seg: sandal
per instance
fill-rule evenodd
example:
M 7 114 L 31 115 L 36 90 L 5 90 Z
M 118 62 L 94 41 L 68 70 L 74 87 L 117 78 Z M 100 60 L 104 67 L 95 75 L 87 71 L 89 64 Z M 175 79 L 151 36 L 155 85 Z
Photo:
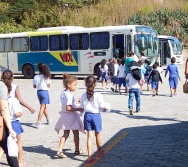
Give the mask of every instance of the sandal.
M 60 158 L 66 158 L 68 157 L 64 154 L 62 153 L 64 152 L 57 151 L 56 157 L 57 156 Z
M 75 155 L 85 154 L 84 153 L 86 152 L 84 150 L 80 149 L 79 151 L 75 151 Z
M 96 160 L 95 157 L 90 157 L 87 161 L 87 163 L 92 163 Z
M 102 158 L 105 154 L 105 153 L 104 149 L 101 149 L 100 152 L 101 153 L 97 156 L 100 158 Z

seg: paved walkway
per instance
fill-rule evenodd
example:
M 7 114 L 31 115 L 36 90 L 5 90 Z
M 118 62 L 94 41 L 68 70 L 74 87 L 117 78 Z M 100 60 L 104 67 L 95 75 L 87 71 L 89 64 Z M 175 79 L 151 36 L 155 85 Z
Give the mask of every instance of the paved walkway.
M 101 83 L 98 84 L 96 90 L 102 93 L 105 101 L 111 103 L 112 111 L 108 113 L 103 111 L 102 116 L 103 120 L 102 143 L 107 153 L 101 160 L 97 160 L 95 164 L 86 165 L 87 154 L 80 156 L 74 156 L 74 152 L 73 135 L 71 134 L 66 143 L 64 149 L 65 153 L 70 158 L 60 159 L 54 156 L 58 147 L 59 139 L 63 133 L 58 134 L 53 130 L 56 122 L 59 116 L 58 112 L 60 111 L 61 106 L 59 98 L 60 93 L 63 88 L 62 79 L 60 78 L 53 79 L 50 92 L 51 103 L 48 107 L 48 110 L 53 120 L 52 124 L 42 129 L 37 129 L 32 125 L 36 122 L 39 106 L 36 94 L 36 90 L 32 88 L 31 80 L 18 79 L 14 79 L 14 83 L 19 84 L 20 92 L 24 100 L 30 104 L 36 109 L 36 113 L 32 115 L 30 113 L 27 109 L 23 108 L 23 112 L 24 114 L 21 121 L 25 131 L 22 136 L 24 153 L 24 160 L 28 165 L 28 167 L 57 167 L 61 166 L 68 167 L 80 167 L 84 166 L 107 167 L 187 167 L 188 165 L 188 95 L 182 93 L 182 86 L 185 80 L 183 75 L 184 65 L 179 65 L 180 71 L 182 75 L 182 82 L 179 83 L 178 88 L 178 95 L 173 97 L 169 97 L 169 91 L 168 80 L 163 77 L 163 83 L 160 87 L 159 95 L 155 97 L 151 97 L 152 91 L 144 91 L 144 93 L 141 97 L 141 112 L 136 113 L 132 116 L 129 115 L 127 104 L 128 102 L 128 95 L 123 94 L 119 95 L 114 93 L 109 90 L 105 90 L 101 89 Z M 79 79 L 77 91 L 74 94 L 77 99 L 85 90 L 84 81 Z M 86 150 L 86 135 L 80 133 L 80 142 L 81 148 Z M 5 167 L 7 163 L 4 155 L 3 157 L 0 166 Z M 93 153 L 97 152 L 96 151 L 95 141 L 93 139 Z M 43 123 L 45 123 L 45 119 L 43 119 Z

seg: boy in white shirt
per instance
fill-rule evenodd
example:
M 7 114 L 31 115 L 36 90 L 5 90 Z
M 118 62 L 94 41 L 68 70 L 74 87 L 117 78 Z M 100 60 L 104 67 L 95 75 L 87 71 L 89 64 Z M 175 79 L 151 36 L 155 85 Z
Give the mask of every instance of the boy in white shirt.
M 128 73 L 126 76 L 126 80 L 130 81 L 129 82 L 129 93 L 128 106 L 130 114 L 131 115 L 133 115 L 133 102 L 135 96 L 136 102 L 136 112 L 139 112 L 140 110 L 140 85 L 139 81 L 133 78 L 132 73 Z

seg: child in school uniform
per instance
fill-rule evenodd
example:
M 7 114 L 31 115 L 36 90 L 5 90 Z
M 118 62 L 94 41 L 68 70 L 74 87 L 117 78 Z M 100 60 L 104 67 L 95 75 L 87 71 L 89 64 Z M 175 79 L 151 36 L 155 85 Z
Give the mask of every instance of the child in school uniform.
M 119 92 L 120 95 L 121 93 L 121 87 L 123 84 L 124 89 L 126 87 L 125 74 L 125 65 L 124 67 L 125 60 L 119 59 L 118 58 L 118 63 L 119 65 L 117 74 L 118 78 Z
M 167 66 L 167 68 L 165 72 L 165 78 L 169 71 L 169 79 L 170 93 L 170 97 L 174 96 L 172 95 L 177 95 L 177 94 L 176 90 L 177 92 L 178 79 L 178 77 L 180 81 L 181 81 L 178 68 L 177 65 L 175 65 L 176 60 L 175 57 L 172 57 L 171 60 L 171 64 Z M 174 93 L 173 91 L 174 89 Z
M 84 153 L 84 151 L 79 148 L 79 131 L 85 133 L 82 120 L 81 121 L 79 110 L 82 114 L 82 111 L 85 109 L 76 106 L 75 103 L 74 95 L 71 93 L 74 92 L 76 90 L 77 82 L 77 77 L 66 73 L 64 74 L 63 75 L 63 84 L 65 88 L 65 90 L 63 90 L 60 96 L 62 106 L 62 110 L 60 111 L 60 115 L 61 115 L 57 122 L 55 126 L 55 130 L 58 134 L 60 130 L 63 130 L 64 132 L 62 137 L 60 138 L 59 145 L 56 156 L 60 157 L 61 158 L 65 158 L 67 157 L 63 152 L 62 150 L 71 130 L 73 131 L 75 147 L 75 155 L 79 155 Z
M 10 115 L 11 125 L 12 123 L 12 128 L 16 133 L 17 142 L 18 146 L 18 157 L 19 167 L 25 167 L 28 165 L 24 162 L 23 161 L 23 153 L 22 142 L 21 135 L 24 131 L 23 128 L 20 123 L 20 118 L 22 115 L 22 111 L 21 106 L 18 99 L 13 96 L 11 96 L 12 86 L 12 79 L 13 75 L 12 71 L 8 70 L 5 70 L 2 75 L 3 82 L 4 82 L 7 87 L 8 91 L 8 103 Z
M 113 70 L 114 68 L 113 73 L 113 77 L 112 81 L 113 83 L 113 87 L 111 87 L 111 90 L 114 92 L 118 92 L 117 87 L 118 83 L 118 79 L 117 74 L 119 65 L 117 63 L 117 59 L 113 59 Z
M 93 132 L 91 131 L 95 131 L 96 142 L 98 151 L 98 157 L 102 158 L 104 156 L 105 152 L 101 145 L 101 138 L 100 133 L 102 129 L 102 120 L 100 112 L 101 109 L 107 109 L 107 107 L 105 107 L 105 104 L 102 96 L 99 92 L 95 92 L 94 90 L 96 86 L 97 82 L 94 76 L 88 76 L 85 80 L 86 92 L 82 95 L 80 104 L 81 105 L 79 106 L 84 108 L 85 115 L 84 113 L 84 128 L 87 132 L 87 140 L 88 158 L 87 163 L 91 163 L 95 161 L 95 158 L 91 156 L 92 154 L 92 138 Z
M 157 64 L 153 64 L 153 69 L 149 76 L 148 81 L 149 82 L 151 78 L 151 86 L 153 91 L 153 95 L 151 96 L 155 97 L 153 96 L 158 95 L 158 88 L 159 82 L 160 80 L 162 84 L 162 79 L 158 70 L 157 69 Z
M 41 122 L 43 114 L 45 115 L 48 126 L 51 123 L 52 119 L 49 119 L 49 116 L 47 110 L 47 104 L 50 104 L 49 90 L 51 81 L 51 74 L 49 68 L 46 64 L 42 63 L 39 63 L 38 66 L 39 74 L 35 76 L 33 80 L 32 79 L 33 87 L 37 89 L 37 94 L 40 104 L 40 110 L 38 116 L 37 122 L 36 124 L 36 128 L 38 128 L 38 129 L 43 127 L 45 126 L 41 124 Z
M 146 68 L 146 71 L 145 74 L 144 74 L 145 80 L 147 82 L 147 91 L 149 91 L 149 86 L 151 81 L 148 81 L 149 76 L 152 70 L 151 63 L 149 60 L 146 59 L 145 61 L 146 67 L 145 68 Z M 147 81 L 148 81 L 148 82 Z
M 104 59 L 101 61 L 101 65 L 98 67 L 100 67 L 101 77 L 102 83 L 102 87 L 103 89 L 107 88 L 108 90 L 108 78 L 109 80 L 108 71 L 108 67 L 106 63 L 108 62 L 106 61 L 108 60 Z

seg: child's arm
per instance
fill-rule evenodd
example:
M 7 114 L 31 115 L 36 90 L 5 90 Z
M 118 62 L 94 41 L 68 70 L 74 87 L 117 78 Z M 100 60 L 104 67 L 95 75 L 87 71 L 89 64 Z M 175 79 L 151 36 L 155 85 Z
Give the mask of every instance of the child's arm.
M 22 116 L 22 112 L 18 112 L 14 114 L 17 118 L 18 117 Z
M 75 108 L 71 105 L 66 105 L 66 110 L 71 112 L 80 111 L 81 111 L 81 112 L 85 110 L 82 108 Z
M 21 97 L 20 93 L 19 92 L 19 88 L 17 87 L 15 92 L 15 96 L 18 100 L 20 104 L 28 109 L 29 109 L 32 114 L 36 111 L 26 103 Z M 35 84 L 35 86 L 36 86 L 36 85 Z
M 13 107 L 13 112 L 14 116 L 18 117 L 22 116 L 22 111 L 21 106 L 18 100 L 18 99 L 15 98 L 14 100 Z
M 169 70 L 169 65 L 166 69 L 165 74 L 165 78 Z
M 147 81 L 148 83 L 150 81 L 152 74 L 153 76 L 153 70 L 149 75 L 149 77 Z
M 50 84 L 48 84 L 47 87 L 50 88 Z
M 176 67 L 177 72 L 179 80 L 181 81 L 181 79 L 179 73 L 178 67 Z
M 159 74 L 159 78 L 162 84 L 162 79 L 160 73 Z

